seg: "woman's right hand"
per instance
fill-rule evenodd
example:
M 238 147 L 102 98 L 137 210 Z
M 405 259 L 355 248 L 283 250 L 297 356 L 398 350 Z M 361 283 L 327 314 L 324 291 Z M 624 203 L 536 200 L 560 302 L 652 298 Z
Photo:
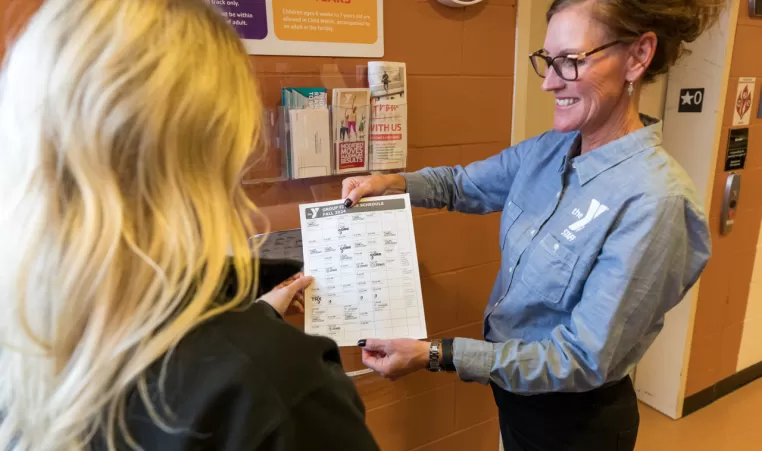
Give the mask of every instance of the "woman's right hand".
M 398 174 L 386 174 L 384 175 L 376 175 L 351 177 L 343 180 L 342 187 L 342 198 L 351 202 L 350 206 L 356 205 L 362 198 L 384 195 L 397 194 L 405 194 L 407 186 L 405 178 Z
M 313 277 L 305 276 L 300 272 L 280 284 L 266 294 L 258 299 L 271 305 L 282 317 L 290 313 L 304 313 L 303 303 L 304 297 L 304 290 L 314 281 Z

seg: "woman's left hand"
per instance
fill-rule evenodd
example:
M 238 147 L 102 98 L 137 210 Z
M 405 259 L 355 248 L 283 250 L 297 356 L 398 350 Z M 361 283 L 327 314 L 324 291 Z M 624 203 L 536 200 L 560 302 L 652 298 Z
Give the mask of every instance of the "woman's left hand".
M 263 301 L 271 305 L 282 317 L 288 313 L 305 312 L 302 304 L 304 297 L 304 290 L 313 282 L 313 278 L 300 273 L 291 277 L 260 298 Z
M 388 379 L 395 380 L 416 371 L 428 368 L 430 343 L 413 339 L 394 339 L 390 340 L 374 339 L 367 339 L 362 347 L 362 360 L 365 365 Z

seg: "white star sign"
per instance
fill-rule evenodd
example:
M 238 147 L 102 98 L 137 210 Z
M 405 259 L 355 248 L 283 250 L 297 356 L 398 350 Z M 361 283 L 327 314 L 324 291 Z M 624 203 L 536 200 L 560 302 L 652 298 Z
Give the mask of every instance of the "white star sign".
M 704 88 L 696 88 L 692 89 L 680 89 L 680 100 L 678 106 L 678 112 L 683 113 L 699 113 L 702 111 L 704 96 Z

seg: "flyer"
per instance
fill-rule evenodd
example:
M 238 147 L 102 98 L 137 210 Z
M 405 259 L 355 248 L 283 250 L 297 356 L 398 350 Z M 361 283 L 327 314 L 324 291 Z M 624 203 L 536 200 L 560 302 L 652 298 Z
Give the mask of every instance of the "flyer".
M 333 139 L 335 150 L 335 174 L 342 174 L 368 171 L 369 141 L 368 128 L 370 121 L 370 90 L 366 88 L 340 88 L 333 90 Z
M 408 146 L 407 101 L 407 90 L 406 67 L 405 63 L 385 62 L 368 62 L 368 75 L 371 93 L 371 102 L 372 114 L 370 137 L 370 171 L 376 171 L 402 169 L 406 167 Z

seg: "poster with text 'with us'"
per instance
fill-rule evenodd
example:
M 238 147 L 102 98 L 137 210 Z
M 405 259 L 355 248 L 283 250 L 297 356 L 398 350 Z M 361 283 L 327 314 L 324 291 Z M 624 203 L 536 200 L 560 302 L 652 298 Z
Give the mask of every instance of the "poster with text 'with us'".
M 205 0 L 217 8 L 238 32 L 250 54 L 261 55 L 321 56 L 380 58 L 384 55 L 383 22 L 383 0 Z

